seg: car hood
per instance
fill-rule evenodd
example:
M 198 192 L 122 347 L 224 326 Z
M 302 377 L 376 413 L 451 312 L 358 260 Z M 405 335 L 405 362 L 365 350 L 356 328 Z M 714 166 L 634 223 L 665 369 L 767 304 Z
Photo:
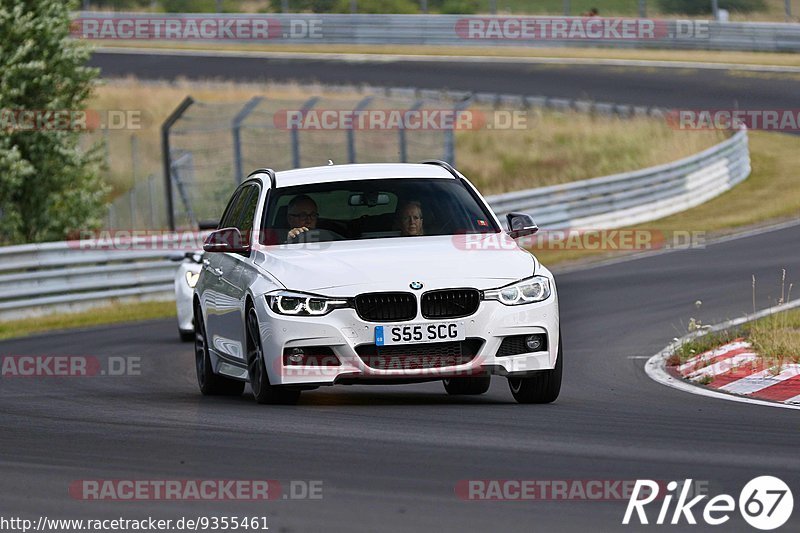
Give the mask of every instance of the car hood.
M 258 247 L 254 263 L 273 276 L 288 289 L 322 293 L 333 296 L 345 296 L 367 291 L 407 291 L 411 282 L 422 282 L 425 290 L 447 287 L 472 287 L 480 289 L 493 288 L 533 275 L 535 266 L 534 257 L 501 234 L 486 235 L 409 237 Z M 496 246 L 497 239 L 502 239 L 505 246 Z

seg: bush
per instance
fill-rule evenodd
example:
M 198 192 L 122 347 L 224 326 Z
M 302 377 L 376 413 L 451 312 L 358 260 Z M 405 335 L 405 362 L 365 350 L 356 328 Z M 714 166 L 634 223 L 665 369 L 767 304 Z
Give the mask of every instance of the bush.
M 212 13 L 217 11 L 217 5 L 216 0 L 162 0 L 161 5 L 164 11 L 170 13 Z
M 96 151 L 82 152 L 78 145 L 81 133 L 73 130 L 21 130 L 8 123 L 0 132 L 0 243 L 12 243 L 59 240 L 85 229 L 94 229 L 100 224 L 104 209 L 105 188 L 99 176 Z M 85 44 L 70 38 L 70 10 L 78 7 L 73 3 L 60 0 L 30 0 L 13 2 L 0 0 L 0 73 L 0 110 L 7 121 L 21 110 L 36 111 L 83 110 L 98 70 L 84 67 L 91 51 Z
M 659 0 L 659 5 L 662 12 L 667 13 L 686 14 L 690 15 L 711 14 L 712 10 L 710 1 L 696 0 Z M 735 12 L 745 13 L 766 10 L 766 5 L 764 0 L 719 0 L 719 8 Z

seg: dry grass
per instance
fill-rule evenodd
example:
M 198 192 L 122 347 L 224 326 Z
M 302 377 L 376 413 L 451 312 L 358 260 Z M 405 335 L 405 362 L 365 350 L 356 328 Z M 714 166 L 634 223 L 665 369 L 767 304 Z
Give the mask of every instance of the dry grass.
M 205 43 L 188 43 L 127 41 L 109 41 L 98 44 L 104 47 L 141 47 L 171 49 L 229 51 L 300 53 L 432 55 L 461 56 L 501 57 L 575 59 L 613 59 L 641 61 L 691 62 L 725 63 L 734 68 L 738 65 L 763 65 L 800 67 L 800 54 L 784 53 L 689 50 L 646 50 L 603 48 L 553 48 L 500 46 L 496 47 L 478 46 L 453 47 L 443 46 L 396 45 L 333 45 L 261 43 L 214 43 L 213 47 Z
M 485 195 L 573 181 L 644 168 L 673 161 L 691 155 L 722 141 L 725 137 L 720 131 L 686 132 L 673 130 L 662 120 L 647 117 L 628 119 L 591 115 L 579 112 L 531 111 L 526 130 L 483 130 L 458 132 L 456 156 L 459 169 L 467 175 Z
M 671 236 L 675 231 L 704 232 L 706 237 L 733 232 L 741 228 L 772 221 L 800 218 L 800 187 L 797 187 L 798 171 L 800 167 L 800 137 L 773 132 L 749 131 L 752 171 L 750 177 L 731 190 L 701 205 L 663 219 L 643 224 L 638 227 Z M 536 250 L 536 256 L 546 264 L 583 261 L 610 257 L 615 253 L 587 250 Z
M 105 306 L 84 312 L 48 315 L 35 320 L 27 319 L 0 322 L 0 339 L 5 339 L 21 337 L 48 331 L 85 327 L 107 324 L 132 322 L 144 320 L 166 318 L 176 315 L 175 301 L 153 301 L 151 302 L 128 303 Z
M 688 132 L 671 129 L 664 121 L 652 118 L 619 119 L 573 112 L 531 111 L 526 116 L 526 130 L 481 129 L 457 132 L 456 156 L 459 166 L 485 193 L 489 194 L 587 178 L 642 168 L 671 161 L 695 153 L 720 141 L 723 135 L 718 132 Z M 141 112 L 141 129 L 108 132 L 109 154 L 109 179 L 117 195 L 133 185 L 133 167 L 139 180 L 150 174 L 161 175 L 160 125 L 187 94 L 202 102 L 243 102 L 255 95 L 264 95 L 273 100 L 289 99 L 300 102 L 312 95 L 324 95 L 329 102 L 333 99 L 350 102 L 360 99 L 358 93 L 332 92 L 321 86 L 310 86 L 179 81 L 174 83 L 148 82 L 127 79 L 110 81 L 97 89 L 90 107 L 96 109 L 137 110 Z M 135 135 L 138 148 L 136 163 L 132 161 L 132 139 Z M 102 132 L 94 132 L 93 140 L 102 140 Z

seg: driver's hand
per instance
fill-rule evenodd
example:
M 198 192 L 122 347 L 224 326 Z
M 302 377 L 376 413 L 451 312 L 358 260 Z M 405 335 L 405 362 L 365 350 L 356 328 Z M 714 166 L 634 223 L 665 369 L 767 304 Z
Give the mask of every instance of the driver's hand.
M 292 239 L 296 237 L 300 234 L 310 230 L 306 227 L 302 227 L 298 228 L 294 228 L 292 229 L 288 232 L 288 239 Z

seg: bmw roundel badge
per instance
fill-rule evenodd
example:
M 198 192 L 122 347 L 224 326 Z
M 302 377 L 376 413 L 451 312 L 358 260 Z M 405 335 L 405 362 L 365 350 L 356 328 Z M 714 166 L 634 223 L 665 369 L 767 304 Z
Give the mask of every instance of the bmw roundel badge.
M 410 288 L 414 290 L 419 290 L 423 287 L 423 283 L 418 281 L 415 281 L 410 283 Z

